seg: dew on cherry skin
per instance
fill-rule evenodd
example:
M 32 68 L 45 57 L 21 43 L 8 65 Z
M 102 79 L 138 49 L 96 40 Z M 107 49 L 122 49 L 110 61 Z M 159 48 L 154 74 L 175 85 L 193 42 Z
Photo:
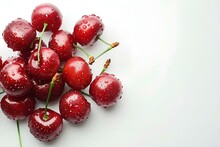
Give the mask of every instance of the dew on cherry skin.
M 85 29 L 88 27 L 85 25 L 84 24 L 82 28 Z

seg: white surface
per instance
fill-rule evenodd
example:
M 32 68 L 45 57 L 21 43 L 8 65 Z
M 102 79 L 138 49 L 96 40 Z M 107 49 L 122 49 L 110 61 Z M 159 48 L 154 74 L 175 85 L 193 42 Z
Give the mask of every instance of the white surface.
M 91 114 L 86 122 L 78 126 L 70 124 L 64 121 L 64 126 L 63 131 L 57 140 L 51 143 L 43 143 L 36 140 L 29 132 L 26 120 L 21 123 L 21 132 L 24 147 L 45 147 L 49 146 L 58 147 L 62 146 L 69 147 L 157 147 L 216 147 L 220 146 L 220 106 L 220 77 L 220 45 L 219 41 L 220 35 L 220 1 L 216 0 L 163 0 L 107 1 L 96 0 L 90 1 L 83 0 L 70 2 L 54 0 L 42 1 L 44 0 L 32 1 L 28 0 L 22 1 L 8 0 L 0 5 L 0 32 L 2 32 L 7 24 L 14 19 L 20 17 L 30 21 L 31 12 L 36 5 L 45 2 L 50 2 L 58 6 L 64 16 L 62 28 L 71 32 L 75 23 L 82 15 L 94 13 L 98 15 L 102 18 L 105 25 L 105 30 L 102 37 L 110 42 L 117 41 L 121 43 L 117 48 L 104 56 L 92 67 L 94 75 L 98 74 L 106 58 L 112 58 L 112 63 L 107 72 L 113 73 L 121 80 L 124 86 L 124 93 L 123 97 L 116 106 L 109 110 L 103 109 L 97 106 L 88 98 L 92 105 L 92 110 Z M 0 142 L 2 147 L 18 147 L 18 141 L 15 122 L 8 119 L 0 111 Z M 0 54 L 5 59 L 12 54 L 1 38 L 0 43 Z M 99 42 L 92 49 L 91 53 L 98 53 L 98 50 L 104 48 L 103 43 Z M 57 110 L 57 104 L 53 104 L 50 108 Z M 51 36 L 47 33 L 46 38 Z M 38 107 L 43 106 L 40 103 Z

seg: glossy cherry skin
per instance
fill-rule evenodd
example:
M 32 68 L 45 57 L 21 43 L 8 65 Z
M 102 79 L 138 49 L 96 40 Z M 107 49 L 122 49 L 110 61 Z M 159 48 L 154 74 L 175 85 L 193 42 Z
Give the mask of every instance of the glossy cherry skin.
M 114 105 L 117 101 L 117 100 L 121 98 L 122 90 L 122 85 L 119 79 L 118 79 L 112 74 L 104 73 L 96 77 L 90 85 L 89 92 L 91 97 L 97 104 L 98 105 L 106 108 L 107 107 Z
M 36 79 L 38 80 L 42 80 L 46 81 L 51 80 L 53 76 L 57 73 L 60 67 L 60 61 L 58 56 L 56 52 L 49 48 L 42 47 L 40 51 L 40 61 L 38 64 L 38 50 L 34 50 L 31 54 L 30 59 L 29 59 L 27 68 L 29 73 Z
M 7 25 L 3 33 L 3 37 L 5 42 L 6 42 L 7 46 L 15 51 L 21 51 L 29 48 L 31 44 L 34 40 L 36 36 L 36 31 L 32 26 L 30 23 L 23 19 L 19 18 L 18 18 Z
M 16 120 L 20 120 L 24 119 L 30 115 L 34 111 L 36 102 L 35 98 L 32 95 L 28 94 L 27 95 L 17 98 L 18 97 L 14 97 L 7 95 L 4 96 L 1 101 L 1 108 L 4 114 L 10 119 Z
M 24 59 L 20 57 L 12 57 L 14 56 L 7 58 L 4 62 L 2 66 L 3 67 L 8 64 L 11 64 L 16 63 L 21 65 L 23 69 L 24 68 L 25 69 L 26 68 L 26 64 Z
M 32 135 L 37 139 L 44 142 L 48 142 L 51 141 L 59 136 L 60 133 L 62 132 L 63 122 L 61 115 L 54 111 L 50 109 L 47 109 L 47 113 L 48 119 L 45 119 L 44 116 L 44 110 L 46 109 L 40 108 L 36 110 L 35 110 L 29 118 L 28 125 L 29 128 Z
M 29 77 L 22 66 L 21 65 L 17 63 L 12 63 L 14 64 L 8 64 L 3 67 L 0 73 L 0 85 L 2 88 L 8 95 L 16 97 L 20 97 L 25 95 L 30 92 L 31 88 L 32 90 L 32 85 L 31 81 Z
M 82 18 L 75 24 L 73 34 L 75 36 L 76 40 L 80 45 L 84 46 L 93 45 L 94 43 L 98 38 L 98 37 L 102 35 L 104 28 L 104 24 L 103 24 L 101 19 L 97 16 L 93 14 L 91 15 L 86 15 L 82 16 Z
M 39 39 L 37 36 L 34 41 L 32 43 L 28 49 L 25 49 L 19 52 L 18 55 L 19 57 L 23 58 L 26 63 L 27 63 L 29 59 L 31 54 L 34 49 L 38 49 Z M 41 42 L 41 47 L 47 47 L 43 40 Z
M 76 56 L 75 56 L 71 58 L 66 62 L 62 71 L 63 79 L 67 84 L 70 87 L 75 90 L 81 90 L 86 88 L 90 83 L 92 79 L 92 74 L 89 66 L 83 58 Z
M 54 33 L 53 34 L 50 39 L 49 43 L 49 47 L 54 50 L 58 54 L 61 61 L 66 61 L 72 57 L 72 55 L 76 53 L 76 49 L 73 45 L 73 43 L 76 44 L 76 43 L 73 39 L 72 33 L 71 35 L 69 32 L 63 30 L 59 30 Z
M 67 121 L 75 124 L 80 123 L 86 120 L 88 117 L 91 110 L 91 108 L 90 104 L 81 93 L 82 92 L 76 91 L 70 91 L 66 93 L 61 97 L 59 104 L 59 108 L 61 116 Z
M 39 80 L 32 80 L 33 82 L 33 91 L 32 89 L 33 94 L 38 100 L 46 102 L 47 98 L 50 85 L 51 81 L 46 82 Z M 49 101 L 53 101 L 58 99 L 61 95 L 62 94 L 64 89 L 65 83 L 62 78 L 61 74 L 58 74 L 57 79 L 54 81 L 55 83 L 53 88 L 51 94 Z
M 60 11 L 55 5 L 48 3 L 43 3 L 45 4 L 41 4 L 37 6 L 36 6 L 32 13 L 31 20 L 31 22 L 33 26 L 37 31 L 41 32 L 43 28 L 45 22 L 46 23 L 48 24 L 45 31 L 49 31 L 53 32 L 57 31 L 60 27 L 62 23 L 62 15 Z

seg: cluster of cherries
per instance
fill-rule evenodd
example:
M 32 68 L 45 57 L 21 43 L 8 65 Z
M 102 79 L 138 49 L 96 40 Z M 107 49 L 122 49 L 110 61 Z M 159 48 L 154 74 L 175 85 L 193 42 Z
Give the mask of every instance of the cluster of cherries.
M 110 62 L 110 58 L 106 63 L 101 73 L 93 79 L 93 76 L 90 67 L 95 60 L 119 44 L 118 41 L 110 44 L 100 38 L 103 32 L 104 26 L 101 19 L 95 15 L 84 15 L 75 25 L 72 33 L 60 29 L 62 22 L 62 14 L 56 6 L 48 3 L 38 5 L 33 11 L 31 18 L 31 23 L 23 19 L 19 18 L 9 23 L 6 27 L 3 33 L 3 38 L 8 47 L 19 53 L 18 56 L 9 58 L 3 62 L 0 57 L 0 86 L 5 94 L 1 100 L 1 108 L 4 114 L 9 118 L 17 121 L 17 125 L 19 129 L 19 120 L 26 119 L 29 115 L 28 126 L 32 135 L 39 140 L 48 142 L 56 138 L 62 130 L 63 123 L 63 119 L 72 123 L 81 123 L 87 119 L 91 110 L 91 105 L 83 95 L 89 96 L 94 100 L 96 104 L 105 108 L 114 105 L 119 98 L 120 100 L 122 93 L 122 85 L 118 78 L 111 74 L 105 72 Z M 104 42 L 109 47 L 96 57 L 89 55 L 81 46 L 91 46 L 98 40 Z M 59 109 L 60 113 L 48 108 L 48 103 L 59 99 Z M 51 37 L 47 46 L 42 39 L 45 31 L 52 32 Z M 88 62 L 81 57 L 75 55 L 77 49 L 83 51 L 88 58 Z M 39 108 L 35 110 L 36 99 L 45 102 L 45 108 Z M 69 86 L 70 90 L 64 93 L 65 83 Z M 82 91 L 89 86 L 89 94 Z M 40 32 L 39 38 L 36 31 Z

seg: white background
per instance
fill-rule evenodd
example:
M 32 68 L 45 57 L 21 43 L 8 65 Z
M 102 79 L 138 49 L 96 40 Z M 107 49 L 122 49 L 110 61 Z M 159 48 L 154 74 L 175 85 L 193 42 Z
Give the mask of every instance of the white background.
M 102 38 L 110 42 L 119 41 L 120 45 L 112 51 L 108 53 L 98 60 L 91 68 L 94 73 L 94 77 L 101 71 L 102 65 L 107 58 L 112 58 L 112 63 L 108 70 L 109 73 L 114 73 L 123 82 L 123 97 L 114 108 L 106 110 L 97 106 L 90 98 L 86 98 L 91 102 L 92 110 L 88 120 L 84 123 L 80 125 L 74 125 L 64 121 L 63 133 L 54 141 L 50 143 L 43 143 L 35 139 L 30 133 L 27 124 L 27 120 L 21 122 L 21 134 L 24 147 L 62 147 L 169 147 L 220 147 L 220 77 L 220 45 L 219 41 L 220 35 L 220 1 L 216 0 L 133 0 L 122 1 L 114 0 L 108 1 L 96 0 L 90 1 L 82 0 L 76 1 L 40 0 L 36 1 L 32 0 L 8 0 L 0 3 L 0 32 L 2 32 L 7 24 L 16 18 L 20 17 L 30 21 L 31 14 L 34 7 L 39 4 L 45 2 L 50 2 L 54 4 L 59 8 L 63 15 L 63 24 L 61 28 L 72 32 L 74 24 L 82 15 L 94 13 L 98 15 L 102 18 L 105 25 L 105 30 Z M 15 147 L 19 146 L 15 122 L 6 118 L 2 112 L 0 112 L 0 147 Z M 0 39 L 0 55 L 5 59 L 13 54 L 11 50 L 7 48 L 3 40 L 4 39 Z M 87 50 L 93 54 L 97 54 L 107 46 L 98 41 L 92 48 Z M 50 105 L 50 108 L 58 111 L 58 102 Z M 51 34 L 46 32 L 44 39 L 47 42 Z M 38 103 L 37 107 L 43 107 L 42 103 Z M 79 50 L 77 55 L 82 55 Z

